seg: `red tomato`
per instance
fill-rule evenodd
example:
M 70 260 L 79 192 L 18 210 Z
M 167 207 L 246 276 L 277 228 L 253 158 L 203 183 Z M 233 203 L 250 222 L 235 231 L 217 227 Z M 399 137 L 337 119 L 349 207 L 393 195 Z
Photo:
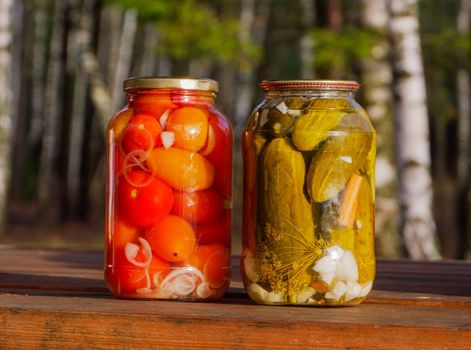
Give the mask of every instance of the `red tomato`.
M 209 245 L 204 245 L 198 246 L 188 258 L 176 264 L 178 266 L 191 266 L 200 270 L 204 274 L 207 281 L 212 288 L 220 288 L 227 282 L 230 276 L 230 252 L 226 247 L 220 244 L 211 244 Z
M 180 217 L 168 215 L 148 231 L 146 236 L 154 252 L 160 257 L 167 261 L 176 262 L 186 259 L 192 252 L 195 246 L 196 242 L 195 234 L 190 224 Z
M 127 177 L 121 176 L 118 181 L 117 197 L 118 212 L 120 216 L 133 226 L 140 227 L 149 227 L 168 215 L 173 205 L 174 200 L 173 191 L 167 184 L 157 178 L 155 178 L 147 184 L 150 174 L 141 170 L 132 170 L 126 173 Z
M 135 293 L 137 289 L 148 287 L 149 283 L 145 268 L 136 266 L 129 262 L 126 257 L 124 251 L 124 247 L 116 250 L 116 254 L 113 266 L 107 275 L 107 281 L 111 289 L 117 294 Z M 163 275 L 167 274 L 170 268 L 170 264 L 157 256 L 153 255 L 148 270 L 148 275 L 150 279 L 150 287 L 153 288 L 153 278 L 154 274 L 159 272 Z M 144 260 L 143 254 L 140 252 L 136 258 L 139 262 Z
M 160 124 L 155 117 L 145 114 L 138 114 L 131 119 L 123 132 L 122 143 L 122 147 L 125 152 L 130 152 L 134 150 L 141 150 L 148 151 L 161 145 L 160 135 L 162 131 Z
M 152 115 L 159 120 L 159 119 L 165 111 L 169 110 L 169 112 L 178 106 L 172 102 L 170 94 L 163 94 L 161 93 L 151 94 L 150 95 L 148 91 L 146 94 L 137 96 L 132 104 L 136 112 L 140 114 L 140 113 Z
M 232 129 L 229 122 L 224 118 L 211 115 L 208 120 L 209 124 L 208 129 L 208 135 L 206 145 L 198 152 L 202 155 L 214 165 L 215 169 L 215 173 L 214 188 L 226 198 L 232 198 L 232 146 L 233 138 Z
M 212 222 L 220 216 L 224 210 L 224 198 L 212 189 L 193 192 L 175 192 L 175 197 L 174 205 L 172 209 L 172 213 L 185 219 L 190 222 L 200 224 Z
M 210 244 L 219 243 L 229 247 L 231 242 L 231 214 L 230 210 L 226 210 L 223 216 L 218 220 L 212 223 L 196 225 L 195 230 L 197 238 L 199 244 Z

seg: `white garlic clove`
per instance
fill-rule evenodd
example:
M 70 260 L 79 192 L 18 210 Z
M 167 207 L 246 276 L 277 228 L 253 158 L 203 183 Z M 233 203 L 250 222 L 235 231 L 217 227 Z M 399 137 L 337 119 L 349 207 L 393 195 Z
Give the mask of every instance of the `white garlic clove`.
M 326 254 L 332 258 L 334 260 L 340 260 L 342 257 L 344 253 L 344 251 L 341 247 L 337 245 L 334 245 L 326 249 Z
M 293 109 L 289 109 L 288 108 L 287 113 L 290 115 L 294 117 L 297 117 L 301 115 L 301 110 Z
M 330 272 L 332 273 L 328 273 L 320 274 L 321 279 L 328 285 L 330 285 L 332 282 L 335 276 L 335 272 Z
M 137 255 L 139 251 L 139 246 L 136 244 L 128 242 L 125 246 L 125 255 L 128 260 L 134 259 Z
M 335 294 L 332 292 L 328 292 L 325 294 L 325 298 L 328 299 L 339 300 L 339 297 Z
M 372 282 L 370 281 L 364 284 L 363 283 L 361 290 L 359 294 L 360 297 L 364 297 L 368 295 L 370 292 L 372 288 Z
M 211 296 L 212 292 L 209 283 L 205 282 L 202 283 L 201 282 L 197 288 L 196 287 L 196 292 L 199 298 L 207 298 Z
M 279 292 L 269 292 L 267 295 L 266 300 L 267 302 L 271 302 L 276 303 L 284 302 L 284 297 L 283 293 Z
M 268 296 L 268 292 L 263 288 L 257 284 L 255 283 L 251 283 L 253 284 L 250 284 L 247 290 L 248 293 L 251 298 L 256 302 L 260 303 L 264 303 L 266 300 Z
M 347 282 L 347 290 L 345 294 L 345 301 L 349 301 L 359 297 L 361 289 L 361 287 L 358 283 L 354 282 Z
M 334 273 L 336 270 L 336 262 L 329 256 L 325 256 L 323 257 L 317 261 L 313 268 L 314 271 L 320 273 L 318 274 Z
M 288 108 L 286 104 L 283 102 L 279 103 L 276 107 L 276 109 L 278 109 L 282 114 L 286 114 L 288 112 Z
M 312 297 L 316 291 L 314 288 L 310 287 L 308 287 L 300 292 L 297 297 L 297 302 L 300 303 L 304 303 L 308 301 Z
M 336 285 L 332 288 L 331 292 L 337 296 L 337 300 L 341 298 L 346 292 L 347 290 L 347 286 L 344 282 L 340 281 L 335 284 Z
M 175 136 L 174 132 L 168 131 L 163 131 L 161 134 L 161 138 L 162 144 L 165 149 L 169 149 L 173 145 L 175 140 Z
M 251 282 L 256 283 L 259 279 L 259 275 L 256 273 L 255 268 L 255 258 L 246 256 L 244 259 L 244 271 L 246 276 Z
M 341 280 L 353 282 L 357 281 L 359 277 L 358 266 L 356 262 L 355 258 L 352 252 L 348 250 L 345 250 L 339 262 L 337 267 L 336 276 Z

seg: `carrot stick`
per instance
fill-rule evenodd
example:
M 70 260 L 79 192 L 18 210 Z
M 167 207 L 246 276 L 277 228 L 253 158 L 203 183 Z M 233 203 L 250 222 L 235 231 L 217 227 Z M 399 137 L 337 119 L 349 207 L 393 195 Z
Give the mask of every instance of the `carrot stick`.
M 361 175 L 353 174 L 348 181 L 346 187 L 339 209 L 339 218 L 338 220 L 340 224 L 348 228 L 352 228 L 355 220 L 355 215 L 358 204 L 358 195 L 363 178 Z

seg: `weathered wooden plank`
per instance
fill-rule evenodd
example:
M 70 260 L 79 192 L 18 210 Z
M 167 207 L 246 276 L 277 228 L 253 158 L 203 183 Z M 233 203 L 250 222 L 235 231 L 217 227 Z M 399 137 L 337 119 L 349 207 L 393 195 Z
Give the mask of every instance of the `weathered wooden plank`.
M 275 307 L 214 303 L 191 303 L 142 301 L 136 302 L 127 300 L 109 299 L 6 295 L 0 295 L 0 342 L 3 348 L 37 348 L 58 349 L 69 348 L 127 349 L 140 348 L 219 348 L 223 349 L 266 348 L 294 349 L 299 348 L 344 348 L 409 349 L 438 348 L 443 349 L 468 349 L 471 336 L 471 311 L 457 309 L 450 310 L 426 307 L 414 308 L 399 306 L 366 304 L 350 308 L 330 308 L 318 309 L 295 307 Z

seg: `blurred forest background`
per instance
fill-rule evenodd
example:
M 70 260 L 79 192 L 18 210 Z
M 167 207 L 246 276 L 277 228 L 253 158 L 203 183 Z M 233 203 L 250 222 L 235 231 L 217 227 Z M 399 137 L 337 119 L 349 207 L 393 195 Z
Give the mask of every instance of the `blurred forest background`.
M 215 78 L 220 84 L 218 107 L 231 119 L 238 137 L 251 110 L 263 97 L 256 84 L 264 79 L 354 79 L 363 84 L 356 98 L 369 112 L 378 134 L 376 239 L 378 255 L 386 257 L 437 258 L 470 258 L 471 246 L 470 137 L 470 97 L 471 41 L 470 28 L 471 0 L 75 0 L 0 0 L 0 213 L 2 217 L 0 243 L 51 246 L 101 246 L 103 241 L 105 126 L 110 117 L 125 104 L 121 82 L 129 76 L 184 75 Z M 238 252 L 240 239 L 241 165 L 239 143 L 236 139 L 234 251 Z

